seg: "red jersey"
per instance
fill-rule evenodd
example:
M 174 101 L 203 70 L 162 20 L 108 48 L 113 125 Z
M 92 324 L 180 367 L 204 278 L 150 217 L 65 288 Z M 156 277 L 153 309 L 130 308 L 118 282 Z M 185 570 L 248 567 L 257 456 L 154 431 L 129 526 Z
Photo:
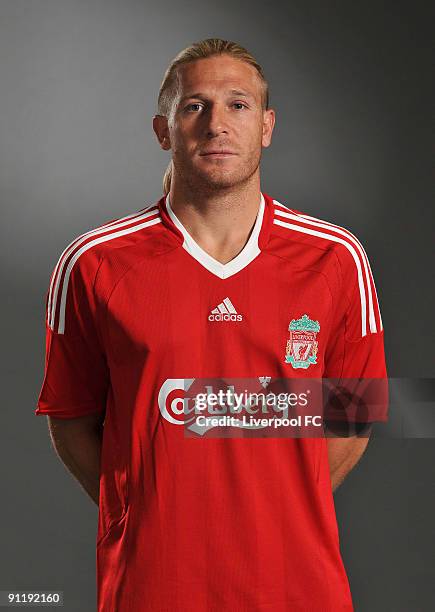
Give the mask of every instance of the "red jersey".
M 53 271 L 47 296 L 45 375 L 35 414 L 69 418 L 105 411 L 102 449 L 97 554 L 98 612 L 223 612 L 292 612 L 353 610 L 351 595 L 341 555 L 329 470 L 326 438 L 188 438 L 184 435 L 182 401 L 187 380 L 216 377 L 386 377 L 383 330 L 375 287 L 367 255 L 357 238 L 345 229 L 288 208 L 262 192 L 257 220 L 242 252 L 224 265 L 205 252 L 191 237 L 171 209 L 168 195 L 143 210 L 110 222 L 79 236 L 64 249 Z M 289 323 L 311 320 L 316 349 L 310 353 L 296 339 L 289 350 Z

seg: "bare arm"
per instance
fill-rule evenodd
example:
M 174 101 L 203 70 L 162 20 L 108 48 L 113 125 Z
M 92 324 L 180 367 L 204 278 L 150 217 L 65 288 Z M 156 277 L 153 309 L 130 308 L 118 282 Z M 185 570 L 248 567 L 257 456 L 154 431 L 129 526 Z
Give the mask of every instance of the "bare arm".
M 53 445 L 59 457 L 67 468 L 74 476 L 96 504 L 99 504 L 100 458 L 102 441 L 104 413 L 99 413 L 82 417 L 67 419 L 48 417 L 49 430 Z
M 369 440 L 369 436 L 363 437 L 348 437 L 350 438 L 337 437 L 327 438 L 329 466 L 333 493 L 343 481 L 347 475 L 360 459 L 365 450 Z

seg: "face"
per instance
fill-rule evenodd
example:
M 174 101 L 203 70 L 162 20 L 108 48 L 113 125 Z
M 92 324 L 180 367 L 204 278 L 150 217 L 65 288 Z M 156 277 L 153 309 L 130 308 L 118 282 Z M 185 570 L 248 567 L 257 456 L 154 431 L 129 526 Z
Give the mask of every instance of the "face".
M 258 171 L 262 148 L 270 145 L 274 121 L 274 111 L 262 109 L 261 84 L 255 68 L 245 62 L 223 55 L 194 61 L 181 66 L 179 70 L 179 86 L 169 117 L 155 116 L 153 126 L 162 148 L 172 150 L 172 158 L 176 173 L 191 187 L 215 190 L 234 186 L 247 181 Z

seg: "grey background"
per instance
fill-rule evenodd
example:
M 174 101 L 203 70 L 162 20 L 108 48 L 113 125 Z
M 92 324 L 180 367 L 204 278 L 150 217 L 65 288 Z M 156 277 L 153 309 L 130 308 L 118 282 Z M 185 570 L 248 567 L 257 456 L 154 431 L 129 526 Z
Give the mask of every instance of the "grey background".
M 211 36 L 233 39 L 247 47 L 263 65 L 271 87 L 271 103 L 278 115 L 272 147 L 263 154 L 262 189 L 288 205 L 347 227 L 357 235 L 367 250 L 377 286 L 385 328 L 389 375 L 415 377 L 434 377 L 433 189 L 430 175 L 433 135 L 430 130 L 434 96 L 431 74 L 433 52 L 429 45 L 434 14 L 429 2 L 240 2 L 200 3 L 196 1 L 149 3 L 131 0 L 118 1 L 2 0 L 0 4 L 0 159 L 2 310 L 2 340 L 1 519 L 0 589 L 63 589 L 66 612 L 95 610 L 95 545 L 97 509 L 65 470 L 50 447 L 45 418 L 32 415 L 43 374 L 44 340 L 44 301 L 50 273 L 62 249 L 79 233 L 155 201 L 161 196 L 161 179 L 169 157 L 156 143 L 151 126 L 158 89 L 167 64 L 178 51 L 194 41 Z M 368 612 L 435 610 L 434 440 L 373 440 L 362 460 L 335 495 L 342 551 L 357 611 Z

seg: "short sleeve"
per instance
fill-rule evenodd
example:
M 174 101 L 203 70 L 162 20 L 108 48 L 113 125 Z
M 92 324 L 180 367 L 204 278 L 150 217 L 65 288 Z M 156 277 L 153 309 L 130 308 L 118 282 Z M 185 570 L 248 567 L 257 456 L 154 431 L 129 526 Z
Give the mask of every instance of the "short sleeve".
M 46 298 L 45 319 L 45 361 L 44 376 L 37 403 L 35 415 L 48 415 L 60 418 L 73 418 L 99 412 L 104 412 L 109 382 L 109 374 L 102 341 L 98 328 L 98 310 L 94 290 L 95 280 L 99 264 L 98 257 L 89 251 L 83 254 L 67 248 L 59 259 L 52 273 Z
M 384 345 L 384 332 L 377 293 L 371 268 L 366 252 L 359 241 L 349 232 L 350 238 L 337 246 L 336 252 L 338 258 L 341 279 L 335 301 L 333 320 L 325 356 L 324 378 L 337 379 L 348 389 L 362 389 L 370 387 L 370 406 L 368 421 L 387 421 L 388 396 L 387 372 Z

